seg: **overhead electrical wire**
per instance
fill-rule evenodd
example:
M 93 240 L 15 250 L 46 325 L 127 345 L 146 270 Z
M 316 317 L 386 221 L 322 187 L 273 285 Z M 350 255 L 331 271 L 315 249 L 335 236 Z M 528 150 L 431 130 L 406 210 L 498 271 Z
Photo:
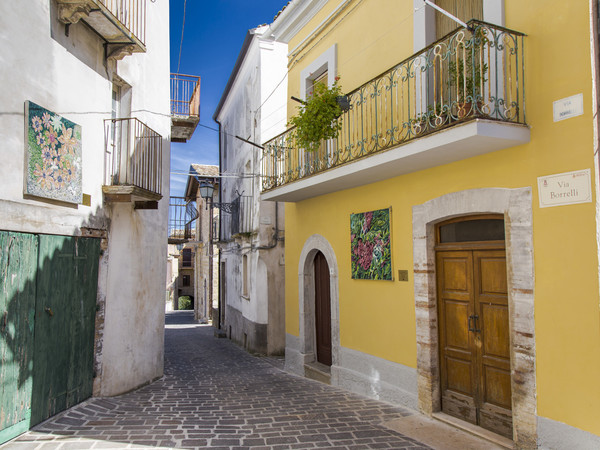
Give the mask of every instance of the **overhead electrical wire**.
M 179 73 L 180 67 L 181 58 L 183 42 L 184 34 L 185 19 L 186 13 L 186 6 L 187 0 L 184 0 L 183 13 L 183 17 L 181 35 L 180 45 L 178 62 L 177 69 L 177 73 Z
M 283 77 L 272 90 L 267 97 L 256 110 L 257 114 L 264 105 L 286 79 L 292 67 L 302 60 L 306 54 L 310 52 L 315 47 L 355 9 L 362 3 L 362 1 L 357 4 L 349 11 L 309 48 L 303 53 L 305 54 L 293 61 L 292 66 L 287 69 Z M 357 52 L 352 53 L 350 57 L 338 64 L 338 68 L 344 66 L 358 55 L 364 52 L 390 33 L 395 31 L 399 27 L 396 27 L 384 33 L 375 39 L 368 45 Z M 239 139 L 249 144 L 261 147 L 259 144 L 249 142 L 248 140 L 234 134 L 198 122 L 198 126 L 235 138 Z M 183 36 L 185 21 L 186 0 L 184 0 L 184 9 L 179 57 L 179 61 L 181 57 L 181 50 L 183 42 Z M 412 13 L 404 17 L 397 25 L 401 25 L 413 16 L 416 12 L 426 7 L 425 3 L 423 6 L 414 9 Z M 285 121 L 287 123 L 287 117 L 275 123 L 268 128 L 271 129 Z M 283 106 L 276 110 L 278 111 L 283 109 Z M 178 64 L 178 72 L 179 70 L 179 62 Z

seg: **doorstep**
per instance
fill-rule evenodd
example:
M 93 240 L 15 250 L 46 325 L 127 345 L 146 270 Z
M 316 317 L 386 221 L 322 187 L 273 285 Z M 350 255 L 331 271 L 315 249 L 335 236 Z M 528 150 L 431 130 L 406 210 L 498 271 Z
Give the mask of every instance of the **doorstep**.
M 304 363 L 304 374 L 306 378 L 312 379 L 326 384 L 331 385 L 331 367 L 315 361 L 316 362 Z
M 512 441 L 496 434 L 483 429 L 474 425 L 469 424 L 442 413 L 434 413 L 432 418 L 419 413 L 413 415 L 396 419 L 382 423 L 385 427 L 417 440 L 435 449 L 454 450 L 503 450 L 507 448 L 511 449 L 514 447 Z

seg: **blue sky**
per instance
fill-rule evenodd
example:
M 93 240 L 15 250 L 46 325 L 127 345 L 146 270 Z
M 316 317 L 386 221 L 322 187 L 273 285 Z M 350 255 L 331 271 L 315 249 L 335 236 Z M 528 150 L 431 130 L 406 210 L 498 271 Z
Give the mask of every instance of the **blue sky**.
M 178 63 L 183 21 L 184 0 L 170 0 L 170 62 L 171 72 L 201 76 L 200 124 L 213 128 L 218 128 L 212 117 L 237 58 L 247 31 L 259 25 L 272 22 L 275 15 L 287 4 L 289 0 L 188 0 L 185 4 L 185 22 L 179 70 Z M 187 176 L 172 174 L 178 171 L 187 171 L 191 163 L 218 165 L 218 133 L 199 125 L 190 141 L 184 144 L 178 143 L 171 143 L 171 196 L 182 196 Z

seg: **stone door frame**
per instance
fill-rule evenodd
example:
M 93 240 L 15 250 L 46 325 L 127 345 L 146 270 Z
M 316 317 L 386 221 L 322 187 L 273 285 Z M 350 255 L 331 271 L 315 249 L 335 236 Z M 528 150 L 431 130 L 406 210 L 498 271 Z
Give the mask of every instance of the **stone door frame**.
M 475 189 L 446 194 L 419 205 L 413 206 L 413 245 L 414 279 L 417 349 L 417 373 L 419 409 L 429 415 L 441 411 L 439 352 L 435 255 L 435 224 L 452 218 L 477 214 L 496 213 L 504 215 L 508 283 L 513 427 L 513 439 L 519 448 L 533 448 L 537 446 L 536 371 L 535 362 L 534 281 L 533 239 L 532 216 L 532 200 L 531 187 L 515 189 L 495 188 Z
M 304 245 L 300 256 L 298 268 L 299 302 L 300 309 L 299 326 L 300 352 L 304 358 L 304 364 L 316 361 L 315 298 L 314 259 L 319 250 L 325 257 L 329 268 L 330 282 L 331 320 L 332 367 L 339 365 L 340 357 L 339 290 L 339 277 L 337 260 L 333 248 L 326 238 L 318 234 L 314 234 L 308 238 Z

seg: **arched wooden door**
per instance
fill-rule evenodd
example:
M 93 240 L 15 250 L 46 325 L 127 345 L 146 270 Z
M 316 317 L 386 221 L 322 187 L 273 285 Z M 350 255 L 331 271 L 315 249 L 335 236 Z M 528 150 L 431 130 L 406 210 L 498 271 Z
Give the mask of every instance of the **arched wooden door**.
M 449 221 L 438 226 L 436 254 L 442 411 L 449 414 L 512 439 L 510 348 L 506 261 L 504 242 L 504 222 L 502 216 L 485 216 Z
M 332 363 L 331 338 L 331 315 L 330 292 L 330 283 L 329 268 L 325 257 L 322 252 L 318 252 L 315 257 L 314 262 L 315 296 L 315 316 L 317 361 L 330 367 Z

